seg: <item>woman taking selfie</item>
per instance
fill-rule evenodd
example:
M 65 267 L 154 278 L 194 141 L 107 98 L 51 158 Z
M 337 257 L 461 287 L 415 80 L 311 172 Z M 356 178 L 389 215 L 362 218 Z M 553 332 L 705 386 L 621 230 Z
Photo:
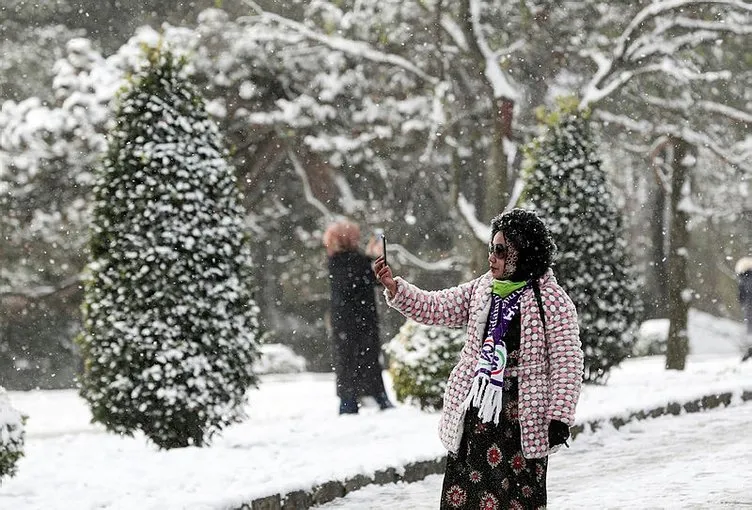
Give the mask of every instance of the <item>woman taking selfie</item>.
M 437 291 L 424 291 L 394 275 L 381 256 L 375 263 L 376 278 L 384 285 L 388 304 L 407 317 L 420 323 L 466 329 L 466 339 L 457 363 L 450 375 L 445 392 L 439 430 L 441 440 L 449 452 L 442 491 L 441 509 L 535 509 L 547 505 L 546 479 L 548 455 L 558 449 L 568 438 L 581 388 L 583 360 L 575 307 L 565 291 L 558 285 L 550 267 L 556 247 L 547 228 L 534 212 L 516 209 L 493 218 L 488 260 L 490 270 L 480 277 L 456 287 Z

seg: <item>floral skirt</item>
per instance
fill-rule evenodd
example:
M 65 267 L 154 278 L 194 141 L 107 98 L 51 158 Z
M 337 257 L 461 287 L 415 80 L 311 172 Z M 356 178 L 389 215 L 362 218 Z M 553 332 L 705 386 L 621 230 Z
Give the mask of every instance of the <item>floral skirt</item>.
M 545 509 L 547 502 L 546 479 L 548 458 L 524 459 L 521 448 L 521 435 L 518 417 L 518 391 L 516 378 L 505 378 L 504 408 L 499 424 L 480 422 L 477 408 L 470 408 L 465 415 L 463 438 L 457 455 L 449 455 L 442 489 L 441 510 L 493 510 L 516 509 L 532 510 Z

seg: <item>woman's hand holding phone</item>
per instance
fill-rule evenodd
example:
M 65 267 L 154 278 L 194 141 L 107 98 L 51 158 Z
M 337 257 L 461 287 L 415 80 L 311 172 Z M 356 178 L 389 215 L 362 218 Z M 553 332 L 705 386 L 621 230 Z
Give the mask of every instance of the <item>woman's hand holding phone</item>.
M 392 271 L 385 261 L 385 253 L 375 260 L 374 265 L 374 270 L 377 280 L 388 290 L 391 299 L 395 296 L 397 291 L 397 285 L 393 277 Z

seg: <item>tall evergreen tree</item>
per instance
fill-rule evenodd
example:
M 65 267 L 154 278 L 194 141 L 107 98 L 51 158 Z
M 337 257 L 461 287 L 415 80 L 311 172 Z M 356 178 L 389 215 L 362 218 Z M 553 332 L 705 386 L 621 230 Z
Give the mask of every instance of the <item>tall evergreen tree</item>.
M 605 174 L 588 130 L 587 114 L 576 111 L 576 104 L 562 102 L 559 111 L 546 117 L 547 131 L 533 143 L 528 153 L 526 196 L 531 206 L 545 218 L 557 243 L 559 255 L 556 264 L 557 278 L 570 295 L 577 307 L 585 360 L 585 381 L 597 382 L 630 354 L 634 343 L 640 306 L 637 300 L 636 283 L 628 257 L 622 218 L 609 190 Z
M 161 448 L 205 445 L 214 433 L 244 417 L 245 391 L 257 381 L 250 368 L 257 352 L 258 312 L 249 285 L 250 256 L 242 226 L 243 216 L 239 191 L 216 125 L 208 118 L 203 99 L 181 73 L 184 64 L 167 52 L 148 50 L 148 65 L 135 75 L 120 96 L 115 125 L 111 132 L 107 157 L 95 180 L 90 276 L 85 288 L 84 331 L 79 338 L 85 361 L 80 394 L 90 403 L 94 419 L 112 431 L 128 435 L 140 429 Z

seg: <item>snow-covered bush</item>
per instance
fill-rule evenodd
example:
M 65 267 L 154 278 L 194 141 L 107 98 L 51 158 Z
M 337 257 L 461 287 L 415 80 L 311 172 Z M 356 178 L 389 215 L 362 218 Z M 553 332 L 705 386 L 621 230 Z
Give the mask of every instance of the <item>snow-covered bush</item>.
M 16 472 L 16 463 L 24 454 L 23 450 L 25 435 L 24 427 L 25 417 L 12 406 L 5 389 L 0 386 L 0 480 L 7 476 L 13 476 Z
M 422 325 L 408 319 L 398 333 L 385 347 L 385 351 L 390 357 L 390 371 L 396 396 L 400 402 L 416 403 L 422 409 L 436 410 L 441 408 L 446 382 L 452 369 L 457 362 L 460 351 L 464 343 L 464 330 Z
M 304 358 L 296 354 L 289 346 L 281 344 L 261 344 L 259 351 L 260 356 L 254 364 L 253 370 L 256 375 L 266 374 L 300 373 L 306 371 L 306 362 Z
M 633 355 L 637 357 L 665 354 L 666 350 L 668 334 L 670 324 L 668 319 L 651 319 L 643 322 L 640 326 L 637 338 L 633 348 Z
M 577 111 L 577 101 L 568 103 L 561 101 L 559 111 L 547 116 L 547 132 L 538 139 L 529 152 L 526 192 L 528 201 L 539 213 L 550 229 L 558 248 L 555 270 L 558 281 L 569 294 L 577 308 L 584 358 L 584 376 L 586 381 L 595 382 L 604 378 L 610 370 L 631 354 L 637 331 L 640 304 L 637 298 L 637 283 L 628 255 L 621 214 L 613 200 L 600 159 L 590 135 L 586 113 Z
M 257 381 L 251 367 L 257 356 L 258 312 L 249 284 L 250 257 L 243 225 L 244 214 L 234 174 L 215 123 L 207 115 L 202 97 L 182 73 L 183 65 L 166 52 L 151 49 L 147 66 L 135 75 L 120 97 L 106 160 L 95 177 L 89 277 L 85 287 L 84 330 L 79 339 L 85 361 L 80 393 L 91 405 L 93 418 L 114 432 L 129 435 L 140 429 L 161 448 L 205 445 L 214 433 L 244 417 L 245 391 Z

